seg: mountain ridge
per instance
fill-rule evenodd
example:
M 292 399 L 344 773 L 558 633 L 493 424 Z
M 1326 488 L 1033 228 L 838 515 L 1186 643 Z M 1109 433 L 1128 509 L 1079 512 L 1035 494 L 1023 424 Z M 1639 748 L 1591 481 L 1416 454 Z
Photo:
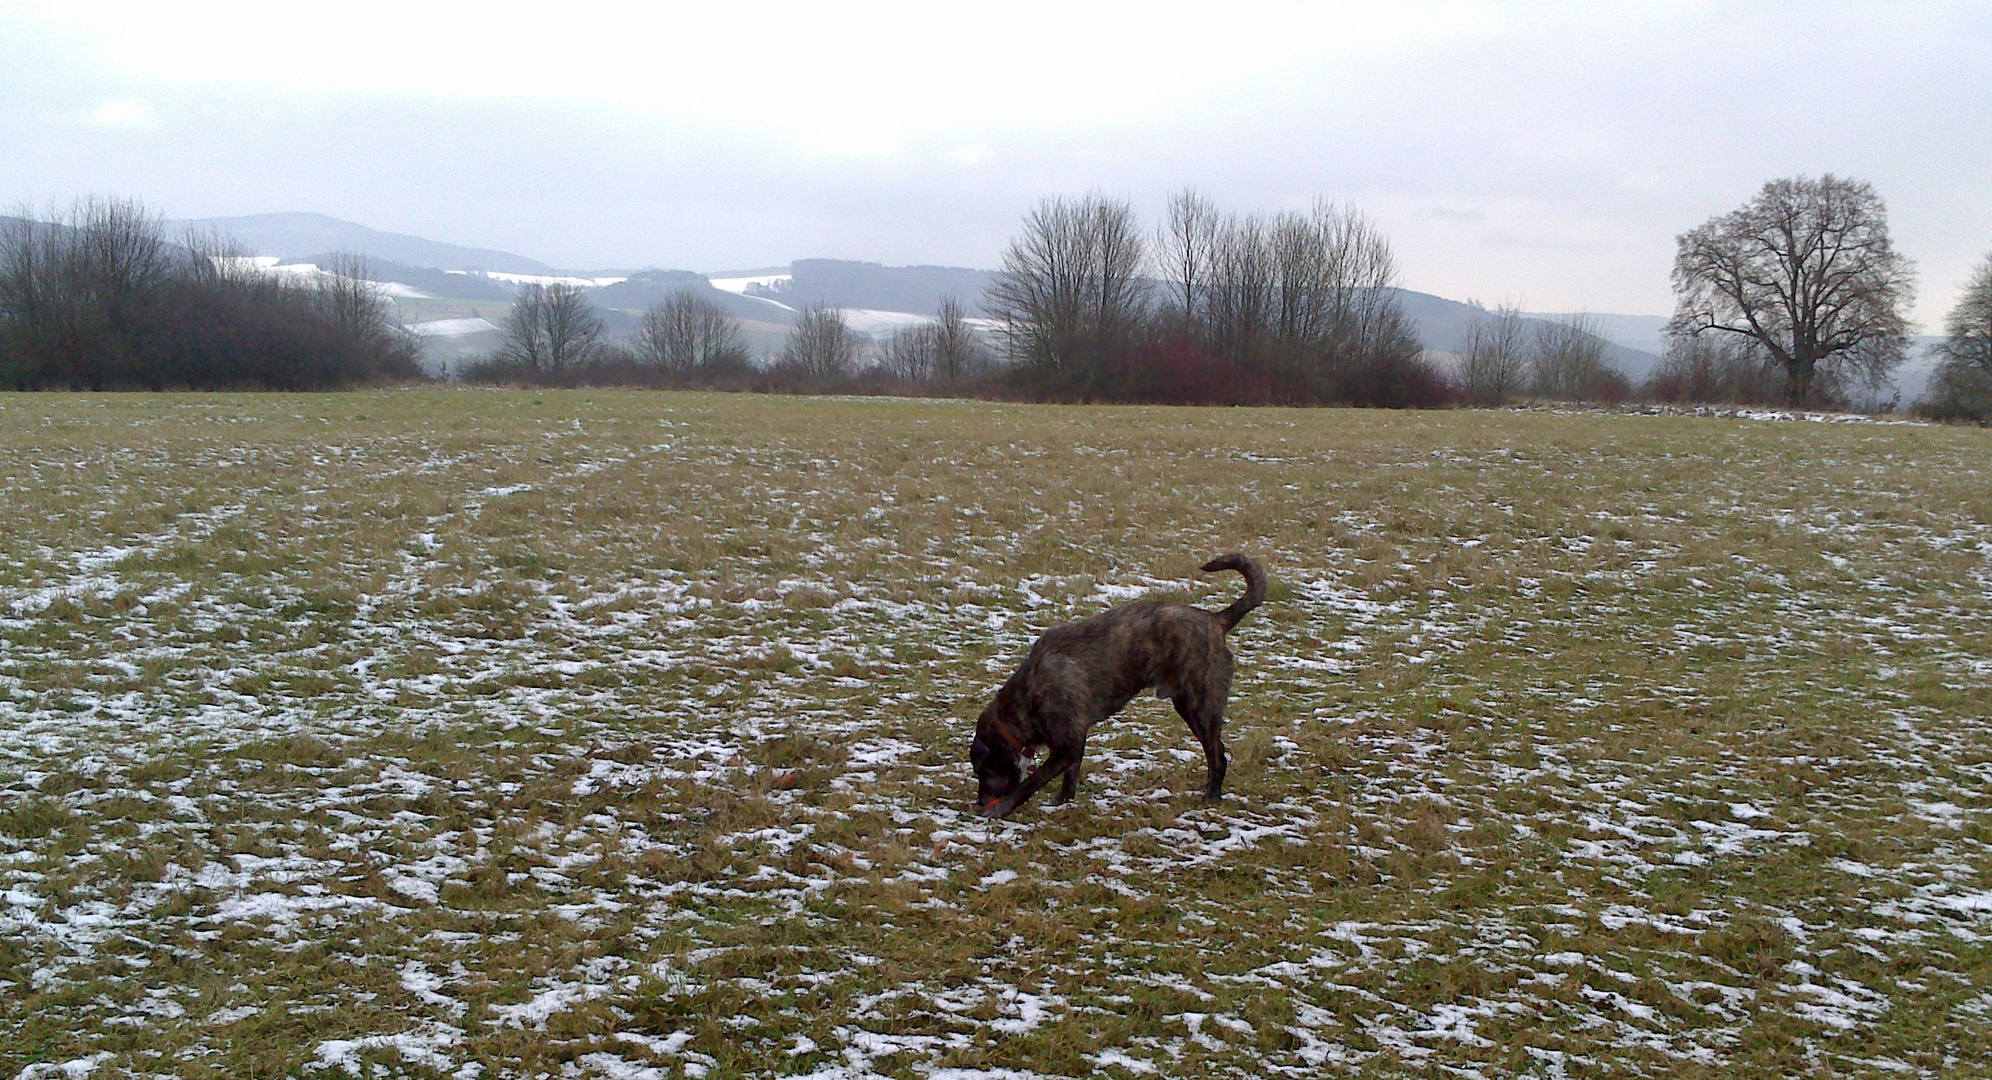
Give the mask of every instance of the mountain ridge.
M 408 234 L 388 232 L 318 213 L 286 212 L 232 217 L 170 220 L 165 223 L 173 228 L 212 232 L 242 245 L 247 254 L 301 260 L 328 252 L 352 253 L 370 259 L 440 270 L 479 270 L 506 273 L 555 276 L 558 272 L 543 262 L 508 252 L 446 243 Z
M 794 310 L 810 304 L 931 316 L 937 314 L 943 295 L 956 295 L 971 314 L 983 314 L 982 295 L 995 276 L 994 271 L 936 265 L 896 266 L 857 260 L 810 258 L 736 275 L 785 278 L 768 286 L 744 291 L 714 288 L 711 281 L 735 275 L 652 268 L 629 273 L 624 281 L 584 290 L 597 306 L 613 312 L 640 313 L 676 289 L 693 288 L 737 318 L 777 326 L 793 323 Z M 509 252 L 456 245 L 409 234 L 387 232 L 315 212 L 289 212 L 173 221 L 169 225 L 213 232 L 235 241 L 250 254 L 324 263 L 330 251 L 357 254 L 372 262 L 369 278 L 400 283 L 440 297 L 469 300 L 503 300 L 513 286 L 477 275 L 475 271 L 554 277 L 564 272 L 540 261 Z M 1478 306 L 1399 287 L 1396 292 L 1426 348 L 1458 354 L 1473 323 L 1488 314 Z M 1647 346 L 1660 317 L 1595 314 L 1607 345 L 1606 356 L 1628 378 L 1642 381 L 1659 361 L 1656 349 L 1643 349 L 1620 340 L 1620 331 Z M 1560 316 L 1525 312 L 1531 324 Z

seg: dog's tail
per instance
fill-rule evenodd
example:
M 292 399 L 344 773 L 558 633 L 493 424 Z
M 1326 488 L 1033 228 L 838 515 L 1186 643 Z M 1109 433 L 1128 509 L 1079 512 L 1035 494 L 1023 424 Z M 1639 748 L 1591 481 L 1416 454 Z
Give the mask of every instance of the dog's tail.
M 1268 592 L 1267 578 L 1259 562 L 1245 555 L 1235 552 L 1215 558 L 1201 567 L 1204 572 L 1235 570 L 1243 574 L 1246 580 L 1246 591 L 1238 600 L 1216 614 L 1227 632 L 1233 628 L 1250 612 L 1266 600 Z

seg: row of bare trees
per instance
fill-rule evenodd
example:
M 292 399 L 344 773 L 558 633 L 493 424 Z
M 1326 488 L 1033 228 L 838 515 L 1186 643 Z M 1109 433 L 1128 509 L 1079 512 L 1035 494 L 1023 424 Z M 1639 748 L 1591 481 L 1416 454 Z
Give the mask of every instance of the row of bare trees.
M 607 341 L 602 319 L 578 288 L 559 283 L 522 285 L 502 330 L 502 343 L 492 358 L 470 370 L 472 380 L 564 384 L 601 383 L 611 384 L 838 389 L 855 380 L 953 388 L 988 371 L 988 350 L 958 297 L 944 296 L 938 316 L 897 330 L 878 342 L 852 329 L 841 309 L 813 304 L 800 312 L 781 350 L 764 369 L 752 363 L 741 324 L 712 299 L 686 288 L 672 293 L 644 314 L 635 337 L 626 343 Z
M 390 305 L 368 281 L 359 259 L 344 259 L 312 279 L 262 273 L 220 237 L 190 236 L 182 245 L 167 242 L 163 223 L 133 200 L 88 200 L 77 203 L 64 219 L 23 214 L 0 225 L 0 386 L 12 389 L 315 389 L 418 377 L 418 345 L 394 320 Z
M 1332 204 L 1268 215 L 1227 212 L 1191 189 L 1170 199 L 1165 222 L 1150 235 L 1127 202 L 1098 195 L 1042 201 L 1025 219 L 985 300 L 1002 366 L 960 300 L 949 296 L 936 318 L 870 341 L 833 308 L 806 309 L 771 366 L 753 365 L 740 324 L 709 297 L 683 290 L 646 313 L 633 342 L 608 342 L 602 320 L 579 289 L 560 284 L 522 286 L 485 375 L 528 380 L 834 388 L 856 379 L 1058 399 L 1427 405 L 1458 399 L 1491 406 L 1518 397 L 1613 401 L 1632 391 L 1605 360 L 1606 341 L 1584 317 L 1532 324 L 1505 307 L 1471 328 L 1454 383 L 1427 364 L 1397 297 L 1395 262 L 1383 234 L 1359 212 Z M 0 384 L 9 387 L 321 387 L 417 376 L 417 348 L 356 260 L 311 279 L 260 273 L 217 237 L 168 243 L 161 222 L 133 202 L 83 201 L 65 218 L 0 221 Z M 1663 400 L 1842 406 L 1870 399 L 1906 353 L 1914 268 L 1892 246 L 1884 204 L 1868 183 L 1830 176 L 1771 180 L 1745 205 L 1680 235 L 1672 279 L 1678 300 L 1665 357 L 1644 392 Z M 1939 415 L 1992 419 L 1992 259 L 1987 259 L 1952 314 L 1927 409 Z
M 885 341 L 880 360 L 887 373 L 894 378 L 911 383 L 936 383 L 953 386 L 986 373 L 990 364 L 988 349 L 980 333 L 970 324 L 967 310 L 958 297 L 950 294 L 943 297 L 936 319 L 894 331 Z
M 1506 305 L 1471 325 L 1460 355 L 1458 389 L 1462 400 L 1471 405 L 1497 406 L 1521 396 L 1547 400 L 1617 402 L 1632 396 L 1630 382 L 1606 360 L 1607 341 L 1595 319 L 1581 314 L 1546 320 L 1527 320 L 1515 306 Z
M 559 385 L 598 384 L 618 385 L 699 386 L 734 385 L 749 376 L 753 370 L 739 323 L 714 302 L 687 289 L 673 293 L 646 312 L 632 341 L 609 342 L 601 316 L 578 287 L 563 283 L 521 285 L 502 329 L 501 344 L 493 356 L 466 372 L 471 380 Z
M 759 371 L 750 364 L 738 324 L 707 298 L 680 292 L 647 314 L 633 346 L 604 346 L 600 321 L 573 288 L 528 286 L 515 306 L 499 362 L 519 370 L 556 373 L 589 367 L 671 385 L 715 384 L 729 377 L 791 388 L 837 388 L 861 379 L 1058 399 L 1431 405 L 1454 400 L 1491 406 L 1519 398 L 1613 402 L 1635 391 L 1605 358 L 1609 346 L 1596 322 L 1581 315 L 1541 322 L 1505 306 L 1471 328 L 1451 381 L 1428 364 L 1397 298 L 1395 261 L 1381 232 L 1358 212 L 1331 204 L 1269 215 L 1228 213 L 1192 189 L 1172 197 L 1164 224 L 1150 236 L 1128 203 L 1099 195 L 1042 201 L 1027 215 L 985 300 L 1005 366 L 997 369 L 959 301 L 950 297 L 937 318 L 871 342 L 830 307 L 804 310 L 774 363 Z M 1681 235 L 1672 278 L 1679 301 L 1663 359 L 1642 392 L 1657 400 L 1840 406 L 1877 401 L 1877 389 L 1905 356 L 1914 271 L 1889 238 L 1885 208 L 1870 184 L 1829 175 L 1772 180 L 1747 204 Z M 1938 414 L 1983 417 L 1992 412 L 1992 260 L 1987 260 L 1953 316 L 1929 408 Z
M 1160 238 L 1160 266 L 1171 287 L 1164 313 L 1183 337 L 1261 377 L 1286 401 L 1346 401 L 1383 404 L 1419 403 L 1436 377 L 1417 360 L 1422 349 L 1395 295 L 1397 269 L 1387 241 L 1373 223 L 1353 209 L 1319 201 L 1311 211 L 1248 216 L 1224 212 L 1192 189 L 1173 196 Z M 1395 388 L 1379 384 L 1379 379 L 1405 384 Z M 1396 400 L 1407 392 L 1414 400 Z
M 1192 189 L 1171 198 L 1167 220 L 1151 240 L 1128 203 L 1103 196 L 1044 200 L 1029 214 L 1007 251 L 987 304 L 1018 382 L 1041 396 L 1079 399 L 1305 403 L 1434 404 L 1445 397 L 1442 377 L 1419 359 L 1422 350 L 1396 297 L 1396 267 L 1387 242 L 1373 224 L 1353 210 L 1321 202 L 1309 213 L 1242 215 L 1224 211 Z
M 802 311 L 769 372 L 777 381 L 793 386 L 828 386 L 866 376 L 892 383 L 961 389 L 967 381 L 986 375 L 991 365 L 987 346 L 958 297 L 943 296 L 937 316 L 893 330 L 876 341 L 851 329 L 841 309 L 813 304 Z

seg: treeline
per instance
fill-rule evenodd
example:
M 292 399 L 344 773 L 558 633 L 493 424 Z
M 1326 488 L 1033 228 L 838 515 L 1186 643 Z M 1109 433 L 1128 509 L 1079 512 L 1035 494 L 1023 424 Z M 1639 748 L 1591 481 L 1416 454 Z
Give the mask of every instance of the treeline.
M 779 353 L 758 364 L 748 349 L 740 322 L 709 298 L 689 288 L 675 291 L 644 313 L 634 336 L 627 341 L 608 341 L 603 321 L 580 290 L 569 285 L 522 285 L 502 328 L 502 344 L 491 356 L 466 368 L 464 377 L 473 382 L 552 386 L 600 385 L 812 393 L 832 392 L 977 394 L 990 392 L 994 364 L 988 348 L 958 297 L 944 296 L 938 316 L 876 338 L 852 330 L 842 309 L 818 305 L 803 308 Z
M 1607 343 L 1594 320 L 1581 314 L 1547 321 L 1526 319 L 1514 306 L 1505 306 L 1472 323 L 1460 352 L 1455 386 L 1464 403 L 1479 406 L 1500 406 L 1521 397 L 1560 401 L 1621 402 L 1632 396 L 1633 388 L 1627 378 L 1608 363 L 1605 357 Z
M 504 345 L 465 373 L 472 380 L 554 385 L 601 383 L 814 392 L 943 393 L 1038 400 L 1245 404 L 1444 405 L 1457 395 L 1445 372 L 1429 362 L 1395 296 L 1395 263 L 1381 234 L 1357 213 L 1323 204 L 1310 213 L 1244 217 L 1220 212 L 1193 192 L 1172 201 L 1170 221 L 1151 241 L 1127 203 L 1098 196 L 1046 200 L 1027 218 L 983 304 L 990 317 L 975 320 L 960 297 L 944 296 L 936 318 L 874 338 L 854 332 L 839 309 L 814 305 L 801 311 L 783 348 L 758 366 L 748 356 L 736 321 L 695 292 L 681 291 L 647 313 L 633 341 L 609 343 L 580 290 L 558 285 L 524 287 L 503 329 Z
M 734 319 L 696 291 L 677 292 L 645 315 L 634 339 L 610 343 L 582 292 L 560 285 L 522 288 L 505 328 L 505 347 L 469 373 L 473 379 L 546 385 L 607 384 L 797 392 L 943 394 L 1053 401 L 1438 407 L 1453 405 L 1495 407 L 1525 401 L 1882 407 L 1881 386 L 1903 356 L 1905 277 L 1888 246 L 1878 201 L 1865 185 L 1830 178 L 1773 182 L 1760 199 L 1788 203 L 1772 218 L 1869 245 L 1863 272 L 1819 272 L 1830 286 L 1853 282 L 1864 290 L 1860 303 L 1793 318 L 1775 291 L 1757 298 L 1710 281 L 1706 267 L 1735 265 L 1731 252 L 1764 249 L 1762 214 L 1752 206 L 1683 236 L 1675 277 L 1682 300 L 1659 365 L 1638 385 L 1610 362 L 1611 343 L 1589 317 L 1530 318 L 1511 306 L 1484 313 L 1451 355 L 1427 351 L 1398 301 L 1396 265 L 1386 238 L 1359 212 L 1322 202 L 1309 211 L 1254 215 L 1225 211 L 1192 190 L 1173 197 L 1159 229 L 1146 230 L 1128 202 L 1097 196 L 1043 201 L 1025 218 L 975 319 L 958 297 L 946 297 L 937 318 L 874 338 L 854 331 L 837 308 L 812 305 L 802 310 L 780 351 L 755 362 Z M 1951 322 L 1951 343 L 1923 410 L 1934 415 L 1984 419 L 1991 411 L 1992 268 L 1987 268 Z M 1815 295 L 1822 284 L 1798 279 L 1787 291 Z M 1847 308 L 1863 311 L 1860 321 L 1833 322 Z M 1710 297 L 1741 296 L 1727 308 Z
M 806 306 L 779 351 L 756 360 L 740 323 L 698 288 L 673 292 L 642 315 L 634 336 L 612 341 L 585 292 L 566 285 L 523 285 L 514 297 L 497 351 L 461 372 L 473 381 L 550 385 L 616 385 L 794 392 L 933 394 L 1055 401 L 1423 407 L 1500 405 L 1527 400 L 1873 408 L 1906 354 L 1914 269 L 1891 247 L 1882 201 L 1866 183 L 1829 176 L 1772 180 L 1746 205 L 1681 235 L 1673 276 L 1678 304 L 1661 362 L 1638 387 L 1606 360 L 1611 345 L 1590 318 L 1528 319 L 1511 306 L 1483 314 L 1451 356 L 1426 350 L 1398 301 L 1396 265 L 1386 238 L 1358 211 L 1331 204 L 1267 215 L 1225 211 L 1191 189 L 1172 197 L 1161 225 L 1150 232 L 1127 202 L 1097 195 L 1042 201 L 1024 220 L 979 308 L 945 295 L 935 317 L 876 336 L 857 333 L 837 307 Z M 161 221 L 132 201 L 88 200 L 61 219 L 0 219 L 0 389 L 320 389 L 421 378 L 419 346 L 357 259 L 310 277 L 266 273 L 217 236 L 167 241 Z M 1987 257 L 1950 314 L 1922 413 L 1939 418 L 1992 422 L 1992 257 Z
M 1167 220 L 1151 239 L 1127 202 L 1098 196 L 1041 202 L 1008 248 L 987 303 L 1015 387 L 1033 396 L 1059 400 L 1248 404 L 1347 404 L 1397 407 L 1443 405 L 1453 396 L 1444 373 L 1430 363 L 1395 295 L 1396 269 L 1388 244 L 1371 222 L 1352 210 L 1321 203 L 1308 213 L 1241 215 L 1222 211 L 1192 190 L 1171 199 Z
M 366 281 L 356 260 L 315 281 L 259 273 L 220 237 L 190 237 L 180 244 L 167 242 L 162 222 L 131 201 L 91 200 L 78 203 L 65 219 L 22 217 L 0 222 L 0 388 L 101 390 L 230 389 L 312 390 L 417 378 L 419 345 L 394 319 L 391 307 Z

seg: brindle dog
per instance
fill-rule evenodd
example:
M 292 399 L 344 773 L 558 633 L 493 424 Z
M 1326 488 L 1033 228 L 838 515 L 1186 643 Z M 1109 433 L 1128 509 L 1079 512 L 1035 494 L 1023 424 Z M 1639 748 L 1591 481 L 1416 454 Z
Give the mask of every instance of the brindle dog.
M 1220 800 L 1226 768 L 1222 731 L 1234 663 L 1224 635 L 1267 597 L 1267 578 L 1257 561 L 1235 552 L 1211 560 L 1202 571 L 1237 570 L 1246 577 L 1246 592 L 1220 613 L 1167 601 L 1142 601 L 1051 629 L 1037 640 L 1027 658 L 979 715 L 969 757 L 978 781 L 978 806 L 985 817 L 1005 818 L 1053 778 L 1063 776 L 1057 802 L 1073 799 L 1082 770 L 1085 741 L 1092 726 L 1122 709 L 1136 695 L 1152 686 L 1158 698 L 1169 699 L 1203 746 L 1207 764 L 1206 800 Z M 1048 751 L 1044 761 L 1023 778 L 1021 760 L 1040 747 Z

